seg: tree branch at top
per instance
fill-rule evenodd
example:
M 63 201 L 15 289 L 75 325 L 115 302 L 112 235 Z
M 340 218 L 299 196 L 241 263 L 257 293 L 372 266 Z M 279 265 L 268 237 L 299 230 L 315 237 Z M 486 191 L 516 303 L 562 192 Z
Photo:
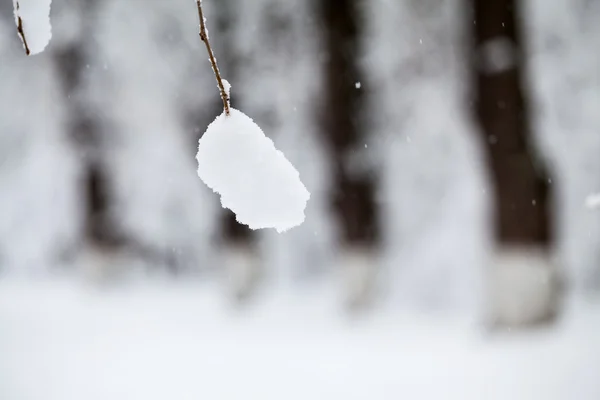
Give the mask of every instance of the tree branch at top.
M 230 116 L 230 111 L 229 96 L 226 90 L 221 76 L 219 70 L 216 59 L 212 50 L 211 46 L 209 42 L 209 37 L 202 7 L 202 0 L 196 0 L 198 10 L 200 29 L 200 37 L 206 46 L 212 68 L 215 75 L 220 93 L 221 98 L 223 102 L 225 114 Z

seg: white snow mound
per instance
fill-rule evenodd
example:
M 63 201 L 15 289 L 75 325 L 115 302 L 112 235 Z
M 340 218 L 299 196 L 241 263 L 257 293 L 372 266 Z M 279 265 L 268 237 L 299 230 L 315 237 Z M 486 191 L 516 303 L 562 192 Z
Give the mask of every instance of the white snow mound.
M 28 55 L 32 55 L 40 53 L 45 49 L 51 39 L 52 33 L 50 17 L 51 0 L 13 0 L 15 22 L 17 26 L 19 36 Z
M 197 157 L 198 163 L 198 175 L 206 185 L 221 196 L 221 204 L 235 213 L 238 222 L 248 225 L 251 229 L 274 228 L 280 233 L 301 224 L 304 220 L 304 210 L 311 195 L 300 180 L 299 173 L 253 120 L 238 110 L 231 108 L 229 117 L 224 113 L 217 117 L 209 126 L 200 140 Z

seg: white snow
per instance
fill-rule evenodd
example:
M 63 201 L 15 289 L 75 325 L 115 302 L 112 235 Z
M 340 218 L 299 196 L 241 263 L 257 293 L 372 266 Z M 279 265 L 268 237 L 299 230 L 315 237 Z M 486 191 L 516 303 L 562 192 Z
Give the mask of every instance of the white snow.
M 554 255 L 540 248 L 519 246 L 515 247 L 503 246 L 492 254 L 489 271 L 487 271 L 487 294 L 488 306 L 487 315 L 491 324 L 498 326 L 523 327 L 550 320 L 559 313 L 559 306 L 564 293 L 561 289 L 562 285 L 558 261 Z
M 259 285 L 263 276 L 262 271 L 263 266 L 255 251 L 252 250 L 251 247 L 237 244 L 227 244 L 220 253 L 220 261 L 223 266 L 224 284 L 230 299 L 243 300 L 254 294 Z
M 598 194 L 591 194 L 586 198 L 585 203 L 587 208 L 592 209 L 596 209 L 600 208 L 600 193 L 596 193 Z
M 44 50 L 50 41 L 52 35 L 52 31 L 50 17 L 51 0 L 13 0 L 15 22 L 17 26 L 19 35 L 23 43 L 23 45 L 28 55 L 32 55 L 40 53 Z
M 71 282 L 22 282 L 1 280 L 0 288 L 0 398 L 8 400 L 110 400 L 220 399 L 303 400 L 310 399 L 339 400 L 369 399 L 530 400 L 595 400 L 600 398 L 600 382 L 597 378 L 600 365 L 600 311 L 590 305 L 552 329 L 526 333 L 499 333 L 492 336 L 466 328 L 460 321 L 387 311 L 359 319 L 344 319 L 332 304 L 331 291 L 305 291 L 293 293 L 273 293 L 242 314 L 228 309 L 212 286 L 201 282 L 141 284 L 108 290 L 85 288 Z
M 280 151 L 276 149 L 273 141 L 266 137 L 258 125 L 250 118 L 241 112 L 232 108 L 229 117 L 224 113 L 217 117 L 209 126 L 200 140 L 197 156 L 199 176 L 205 184 L 221 196 L 221 205 L 235 212 L 238 222 L 248 225 L 252 229 L 275 228 L 279 233 L 299 225 L 304 221 L 304 211 L 310 195 L 300 180 L 299 173 Z
M 336 278 L 342 285 L 344 301 L 347 308 L 354 309 L 372 306 L 375 299 L 380 292 L 381 287 L 379 286 L 378 277 L 380 270 L 377 254 L 367 248 L 357 247 L 338 252 L 337 257 L 336 271 L 341 275 Z
M 226 94 L 229 99 L 230 97 L 231 85 L 228 80 L 223 79 L 222 81 L 224 88 Z

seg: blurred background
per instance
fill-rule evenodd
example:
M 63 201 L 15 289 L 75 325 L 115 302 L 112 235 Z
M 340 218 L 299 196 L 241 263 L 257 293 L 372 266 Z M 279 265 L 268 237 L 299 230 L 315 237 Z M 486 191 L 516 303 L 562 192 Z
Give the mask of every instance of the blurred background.
M 600 0 L 204 0 L 211 40 L 223 76 L 232 83 L 232 105 L 252 117 L 294 165 L 311 194 L 304 224 L 288 232 L 252 231 L 239 224 L 197 176 L 195 155 L 199 138 L 223 107 L 199 32 L 198 14 L 193 0 L 54 0 L 52 8 L 53 39 L 44 53 L 27 58 L 16 33 L 10 1 L 0 3 L 0 400 L 260 398 L 393 399 L 403 396 L 426 399 L 600 399 L 600 211 L 586 206 L 586 199 L 600 192 L 600 89 Z

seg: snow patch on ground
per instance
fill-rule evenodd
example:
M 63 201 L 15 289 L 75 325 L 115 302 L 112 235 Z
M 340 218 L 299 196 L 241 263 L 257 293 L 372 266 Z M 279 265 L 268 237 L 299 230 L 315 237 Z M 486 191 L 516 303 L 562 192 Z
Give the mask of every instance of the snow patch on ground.
M 395 399 L 403 397 L 425 399 L 501 399 L 590 400 L 600 398 L 600 384 L 596 376 L 600 366 L 600 312 L 597 306 L 578 307 L 556 328 L 527 333 L 487 336 L 457 321 L 384 311 L 359 319 L 344 318 L 333 304 L 332 290 L 274 293 L 241 315 L 219 300 L 219 289 L 198 281 L 146 283 L 116 288 L 86 286 L 70 281 L 27 281 L 3 280 L 0 285 L 0 398 L 7 399 L 52 400 L 109 399 L 193 399 L 204 398 L 237 399 L 245 397 L 268 399 Z

